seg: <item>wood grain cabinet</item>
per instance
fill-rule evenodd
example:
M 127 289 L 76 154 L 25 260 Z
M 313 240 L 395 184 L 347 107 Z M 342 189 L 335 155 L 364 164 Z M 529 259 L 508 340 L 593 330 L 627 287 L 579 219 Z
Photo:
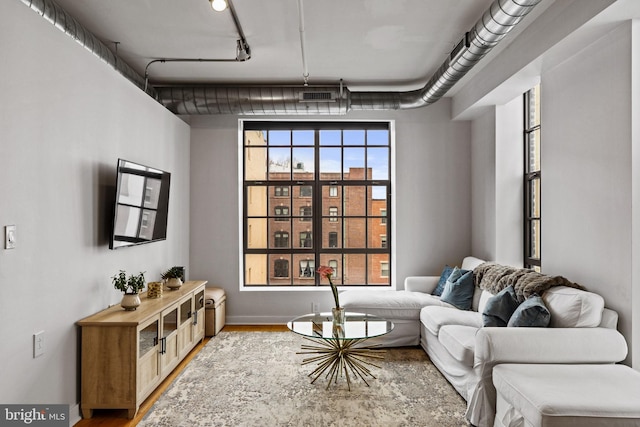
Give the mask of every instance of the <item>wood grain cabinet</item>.
M 141 296 L 142 305 L 135 311 L 124 311 L 118 304 L 77 322 L 81 329 L 81 410 L 84 418 L 91 418 L 94 409 L 127 409 L 129 418 L 134 418 L 140 405 L 159 384 L 167 376 L 205 335 L 204 289 L 207 281 L 188 281 L 179 289 L 174 291 L 164 290 L 162 298 L 148 299 L 145 292 Z

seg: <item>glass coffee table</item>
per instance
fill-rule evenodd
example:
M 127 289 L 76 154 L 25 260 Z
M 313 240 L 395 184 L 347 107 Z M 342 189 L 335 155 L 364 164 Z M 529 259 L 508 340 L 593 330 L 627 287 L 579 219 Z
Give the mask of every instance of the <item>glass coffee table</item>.
M 293 319 L 286 324 L 290 330 L 302 336 L 314 344 L 301 345 L 302 351 L 296 354 L 313 354 L 314 356 L 303 359 L 302 365 L 316 362 L 318 366 L 309 375 L 314 383 L 324 372 L 329 379 L 327 388 L 343 374 L 346 378 L 349 391 L 351 383 L 350 370 L 354 377 L 359 377 L 369 386 L 366 377 L 375 378 L 368 367 L 380 367 L 371 361 L 384 358 L 384 350 L 376 349 L 371 346 L 366 346 L 365 341 L 371 338 L 384 335 L 392 331 L 395 326 L 392 322 L 376 316 L 361 313 L 347 312 L 343 324 L 335 324 L 331 313 L 306 314 Z

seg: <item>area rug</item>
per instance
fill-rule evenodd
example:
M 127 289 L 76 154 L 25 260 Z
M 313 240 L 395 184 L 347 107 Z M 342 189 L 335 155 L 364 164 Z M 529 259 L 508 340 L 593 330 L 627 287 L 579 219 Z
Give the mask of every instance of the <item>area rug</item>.
M 466 403 L 432 364 L 423 350 L 418 347 L 387 349 L 384 360 L 378 362 L 380 368 L 371 369 L 377 379 L 369 380 L 370 387 L 360 380 L 353 380 L 349 392 L 344 377 L 327 387 L 327 381 L 323 376 L 311 385 L 309 375 L 315 365 L 300 365 L 305 355 L 298 354 L 301 345 L 310 343 L 302 337 L 291 332 L 223 332 L 211 339 L 156 402 L 138 426 L 154 427 L 209 426 L 250 427 L 277 426 L 315 427 L 434 426 L 469 426 L 464 417 Z

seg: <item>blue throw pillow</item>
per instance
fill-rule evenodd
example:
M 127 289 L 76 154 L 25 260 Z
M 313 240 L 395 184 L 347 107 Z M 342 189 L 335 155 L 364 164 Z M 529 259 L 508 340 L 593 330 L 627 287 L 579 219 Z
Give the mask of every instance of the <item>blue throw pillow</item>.
M 432 295 L 437 296 L 441 296 L 443 290 L 445 285 L 446 281 L 450 275 L 453 270 L 453 268 L 447 265 L 446 265 L 443 270 L 439 279 L 438 283 L 436 287 L 432 293 Z
M 550 313 L 540 296 L 534 294 L 522 303 L 514 312 L 507 325 L 509 327 L 547 327 L 550 322 Z
M 441 296 L 441 300 L 450 304 L 462 310 L 469 310 L 472 305 L 473 297 L 475 288 L 473 278 L 473 271 L 466 271 L 463 275 L 462 270 L 455 267 L 447 280 Z
M 487 300 L 485 308 L 482 314 L 483 324 L 486 327 L 506 327 L 514 312 L 518 308 L 519 304 L 513 286 L 510 285 Z

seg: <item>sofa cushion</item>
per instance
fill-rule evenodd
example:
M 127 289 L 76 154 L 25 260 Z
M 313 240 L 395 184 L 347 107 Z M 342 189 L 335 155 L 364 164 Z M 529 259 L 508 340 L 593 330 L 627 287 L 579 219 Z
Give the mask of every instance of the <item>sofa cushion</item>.
M 452 325 L 472 326 L 478 328 L 482 328 L 482 317 L 480 313 L 472 311 L 460 310 L 453 307 L 449 307 L 427 306 L 422 309 L 420 313 L 420 321 L 433 335 L 438 336 L 441 326 Z
M 372 291 L 356 290 L 348 290 L 339 294 L 340 304 L 349 311 L 366 313 L 382 317 L 389 320 L 400 319 L 418 320 L 420 316 L 420 311 L 423 307 L 431 305 L 450 307 L 450 305 L 441 301 L 440 298 L 433 295 L 420 292 L 376 290 Z
M 473 278 L 473 273 L 471 270 L 464 273 L 459 269 L 456 266 L 447 280 L 441 296 L 441 300 L 453 305 L 462 310 L 469 310 L 472 306 L 473 297 L 475 289 Z
M 468 256 L 463 259 L 461 266 L 461 269 L 468 270 L 472 270 L 476 268 L 478 266 L 485 262 L 486 261 L 470 256 Z
M 446 265 L 443 270 L 440 276 L 438 283 L 436 287 L 432 293 L 432 295 L 439 296 L 441 296 L 443 290 L 447 280 L 451 274 L 452 270 L 453 272 L 453 267 Z
M 507 327 L 548 327 L 550 320 L 550 314 L 541 297 L 534 294 L 528 298 L 516 308 L 508 322 Z
M 437 339 L 453 358 L 461 362 L 467 366 L 472 367 L 474 362 L 474 356 L 475 338 L 478 328 L 473 326 L 451 325 L 447 325 L 440 328 L 440 332 Z
M 604 300 L 600 295 L 593 293 L 563 286 L 558 286 L 548 289 L 542 296 L 543 300 L 551 315 L 550 326 L 567 328 L 578 327 L 596 327 L 600 324 L 604 307 Z
M 486 327 L 505 327 L 516 310 L 519 305 L 513 286 L 508 286 L 487 301 L 485 308 L 482 312 L 483 324 Z
M 476 287 L 476 290 L 474 294 L 474 302 L 472 305 L 472 310 L 477 311 L 481 313 L 483 312 L 489 299 L 494 296 L 492 293 L 486 290 Z M 475 301 L 476 296 L 478 300 L 477 305 Z M 476 293 L 481 294 L 477 297 Z

